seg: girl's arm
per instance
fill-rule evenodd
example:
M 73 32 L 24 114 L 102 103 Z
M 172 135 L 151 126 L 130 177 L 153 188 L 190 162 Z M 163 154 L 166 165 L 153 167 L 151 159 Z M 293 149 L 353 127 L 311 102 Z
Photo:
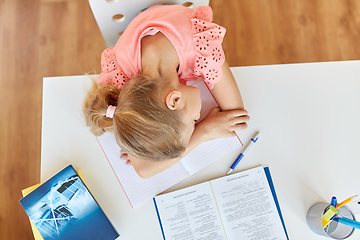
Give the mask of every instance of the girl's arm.
M 220 81 L 215 84 L 212 90 L 213 94 L 219 105 L 222 111 L 238 109 L 244 109 L 244 106 L 241 95 L 234 77 L 226 61 L 222 64 L 223 75 Z

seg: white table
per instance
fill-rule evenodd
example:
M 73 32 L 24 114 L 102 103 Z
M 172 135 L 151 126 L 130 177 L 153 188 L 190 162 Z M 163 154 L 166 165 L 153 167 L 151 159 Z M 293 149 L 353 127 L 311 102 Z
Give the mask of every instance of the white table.
M 360 87 L 360 61 L 337 62 L 244 67 L 232 68 L 242 94 L 245 105 L 251 117 L 248 128 L 260 130 L 261 136 L 259 141 L 242 161 L 236 171 L 247 169 L 260 165 L 269 165 L 290 240 L 319 239 L 326 239 L 313 233 L 308 227 L 305 219 L 308 208 L 316 202 L 328 202 L 334 194 L 340 201 L 355 194 L 360 194 L 360 187 L 358 175 L 360 171 Z M 69 77 L 45 78 L 43 88 L 43 107 L 41 177 L 42 181 L 46 180 L 70 163 L 82 170 L 88 187 L 121 236 L 119 239 L 163 239 L 152 202 L 150 201 L 133 210 L 105 157 L 96 139 L 85 125 L 81 113 L 81 105 L 88 81 L 82 75 Z M 170 189 L 178 189 L 218 177 L 223 176 L 240 150 L 229 155 Z M 349 239 L 360 239 L 360 231 L 356 231 Z

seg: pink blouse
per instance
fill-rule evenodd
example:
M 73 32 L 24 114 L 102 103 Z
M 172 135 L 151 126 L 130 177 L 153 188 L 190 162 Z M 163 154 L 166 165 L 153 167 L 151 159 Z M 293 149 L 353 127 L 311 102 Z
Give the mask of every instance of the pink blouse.
M 178 55 L 180 63 L 178 71 L 179 81 L 183 83 L 203 77 L 205 83 L 211 88 L 222 78 L 222 65 L 225 59 L 225 56 L 221 45 L 226 29 L 212 22 L 212 9 L 208 6 L 203 6 L 192 9 L 184 7 L 180 5 L 156 5 L 138 14 L 131 22 L 118 41 L 115 47 L 106 49 L 102 54 L 101 60 L 102 68 L 98 83 L 116 85 L 119 89 L 135 75 L 142 72 L 141 67 L 141 60 L 140 41 L 145 35 L 154 33 L 154 31 L 161 31 L 170 41 L 173 45 Z

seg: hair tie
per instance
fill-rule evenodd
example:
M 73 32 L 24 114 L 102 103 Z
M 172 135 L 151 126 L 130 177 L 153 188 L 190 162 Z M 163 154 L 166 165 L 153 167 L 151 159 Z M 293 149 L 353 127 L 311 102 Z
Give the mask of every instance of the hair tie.
M 106 112 L 106 117 L 113 118 L 114 112 L 115 114 L 116 106 L 109 105 Z

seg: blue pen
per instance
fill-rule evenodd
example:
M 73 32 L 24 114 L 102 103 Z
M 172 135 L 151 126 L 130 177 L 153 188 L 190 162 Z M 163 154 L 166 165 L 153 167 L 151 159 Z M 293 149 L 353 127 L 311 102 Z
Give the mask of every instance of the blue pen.
M 335 207 L 336 209 L 337 203 L 337 199 L 334 195 L 331 200 L 331 205 Z
M 236 167 L 240 161 L 244 156 L 246 153 L 254 143 L 256 143 L 258 139 L 259 132 L 255 135 L 256 136 L 252 138 L 250 143 L 246 148 L 243 153 L 240 153 L 240 154 L 233 163 L 230 168 L 229 172 L 226 174 L 230 174 Z

